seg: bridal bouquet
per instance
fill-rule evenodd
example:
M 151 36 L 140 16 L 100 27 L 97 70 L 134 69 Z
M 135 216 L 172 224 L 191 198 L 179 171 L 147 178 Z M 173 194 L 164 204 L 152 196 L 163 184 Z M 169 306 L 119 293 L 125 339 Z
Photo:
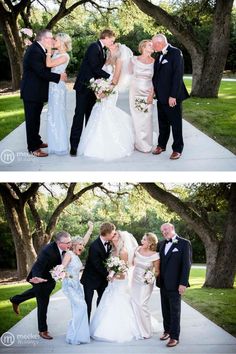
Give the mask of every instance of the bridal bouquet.
M 91 88 L 94 92 L 98 99 L 96 100 L 99 101 L 102 99 L 100 97 L 102 94 L 107 97 L 108 96 L 114 93 L 114 88 L 111 84 L 110 80 L 108 79 L 101 78 L 97 79 L 92 78 L 91 80 L 90 78 L 89 88 Z
M 155 276 L 153 272 L 154 271 L 152 271 L 149 269 L 148 268 L 145 272 L 143 278 L 144 276 L 144 283 L 147 284 L 153 284 L 155 280 Z
M 135 99 L 135 107 L 138 111 L 146 113 L 148 112 L 148 107 L 147 98 L 140 96 L 136 96 Z
M 57 281 L 61 281 L 66 277 L 68 277 L 68 273 L 66 272 L 65 267 L 61 264 L 56 266 L 51 270 L 50 271 L 51 275 L 54 280 Z
M 109 276 L 112 277 L 116 274 L 119 273 L 125 273 L 128 269 L 128 267 L 125 261 L 120 259 L 119 257 L 115 256 L 113 257 L 109 257 L 105 263 L 105 265 L 109 273 Z

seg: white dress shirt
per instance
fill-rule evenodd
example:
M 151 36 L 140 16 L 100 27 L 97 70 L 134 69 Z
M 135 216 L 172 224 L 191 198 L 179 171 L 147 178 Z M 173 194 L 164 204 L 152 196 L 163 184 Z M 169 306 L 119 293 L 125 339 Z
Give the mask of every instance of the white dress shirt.
M 166 243 L 165 246 L 164 254 L 166 255 L 171 247 L 173 242 L 173 240 L 175 240 L 177 235 L 174 235 L 172 238 L 172 242 Z

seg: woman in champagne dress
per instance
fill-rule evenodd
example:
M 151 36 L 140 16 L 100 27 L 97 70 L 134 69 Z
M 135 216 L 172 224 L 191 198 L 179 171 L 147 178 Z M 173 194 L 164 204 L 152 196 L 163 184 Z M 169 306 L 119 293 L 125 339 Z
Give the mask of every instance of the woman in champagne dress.
M 131 82 L 129 99 L 130 103 L 130 109 L 134 127 L 135 133 L 135 148 L 142 152 L 149 152 L 152 150 L 153 142 L 153 125 L 152 121 L 153 109 L 153 97 L 154 93 L 153 88 L 152 81 L 154 66 L 154 59 L 150 56 L 153 52 L 152 41 L 150 40 L 142 40 L 139 45 L 139 50 L 142 55 L 133 58 L 131 68 L 132 73 L 133 71 L 133 77 Z M 136 103 L 134 102 L 138 99 L 146 100 L 145 101 L 147 104 L 147 112 L 145 112 L 136 108 Z
M 155 277 L 150 282 L 148 278 L 145 279 L 145 273 L 149 270 L 153 271 L 156 277 L 159 273 L 159 253 L 156 252 L 157 238 L 155 234 L 151 233 L 146 233 L 143 237 L 141 242 L 142 246 L 138 247 L 135 252 L 134 261 L 134 267 L 133 274 L 131 282 L 131 300 L 136 319 L 141 337 L 146 339 L 152 336 L 153 329 L 151 318 L 148 307 L 148 303 L 153 290 Z
M 51 154 L 64 155 L 68 153 L 68 136 L 67 131 L 66 108 L 66 86 L 64 81 L 60 81 L 58 84 L 52 83 L 49 84 L 48 112 L 47 116 L 48 120 L 47 123 L 48 145 L 48 153 Z M 70 59 L 69 54 L 68 56 L 67 51 L 71 50 L 71 38 L 67 34 L 63 33 L 59 33 L 55 36 L 54 45 L 57 50 L 51 58 L 51 48 L 47 48 L 46 66 L 52 68 L 52 72 L 61 74 L 65 71 Z

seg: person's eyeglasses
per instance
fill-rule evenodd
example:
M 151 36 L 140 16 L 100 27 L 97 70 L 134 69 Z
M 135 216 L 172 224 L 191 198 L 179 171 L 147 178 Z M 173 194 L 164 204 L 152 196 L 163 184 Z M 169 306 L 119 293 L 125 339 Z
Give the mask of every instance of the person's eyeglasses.
M 73 241 L 65 242 L 64 242 L 60 241 L 60 243 L 67 244 L 69 244 Z

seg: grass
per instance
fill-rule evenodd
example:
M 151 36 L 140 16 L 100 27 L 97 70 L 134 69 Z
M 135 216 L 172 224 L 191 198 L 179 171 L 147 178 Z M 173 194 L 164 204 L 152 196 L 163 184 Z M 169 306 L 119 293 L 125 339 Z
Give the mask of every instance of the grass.
M 191 98 L 185 101 L 184 102 L 184 118 L 216 141 L 236 154 L 236 113 L 235 109 L 236 93 L 236 82 L 230 82 L 222 81 L 220 88 L 218 99 L 207 99 Z M 19 96 L 20 95 L 5 95 L 0 97 L 0 124 L 1 128 L 0 135 L 0 140 L 2 139 L 24 121 L 24 116 L 23 103 Z M 189 91 L 191 90 L 191 80 L 187 78 L 185 82 Z
M 24 115 L 23 102 L 20 98 L 18 93 L 18 95 L 6 95 L 0 96 L 0 124 L 1 128 L 0 133 L 0 140 L 1 140 L 19 125 L 24 121 Z
M 18 284 L 0 285 L 0 319 L 1 317 L 0 326 L 0 335 L 7 331 L 10 328 L 24 317 L 36 307 L 36 299 L 34 298 L 25 302 L 20 305 L 20 315 L 16 315 L 13 311 L 11 301 L 10 303 L 9 298 L 17 294 L 19 294 L 32 287 L 27 283 L 22 283 Z M 57 283 L 53 293 L 57 292 L 61 288 L 61 284 Z
M 219 98 L 206 99 L 192 98 L 184 101 L 184 118 L 200 130 L 231 151 L 236 154 L 236 113 L 235 109 L 236 93 L 236 82 L 230 82 L 222 81 L 221 84 L 219 94 Z M 189 92 L 191 89 L 191 79 L 184 79 Z
M 201 288 L 204 282 L 205 278 L 205 269 L 196 269 L 192 268 L 190 276 L 190 283 L 191 287 L 187 289 L 183 299 L 189 304 L 205 316 L 231 334 L 236 337 L 236 280 L 234 289 L 221 289 L 205 288 Z

